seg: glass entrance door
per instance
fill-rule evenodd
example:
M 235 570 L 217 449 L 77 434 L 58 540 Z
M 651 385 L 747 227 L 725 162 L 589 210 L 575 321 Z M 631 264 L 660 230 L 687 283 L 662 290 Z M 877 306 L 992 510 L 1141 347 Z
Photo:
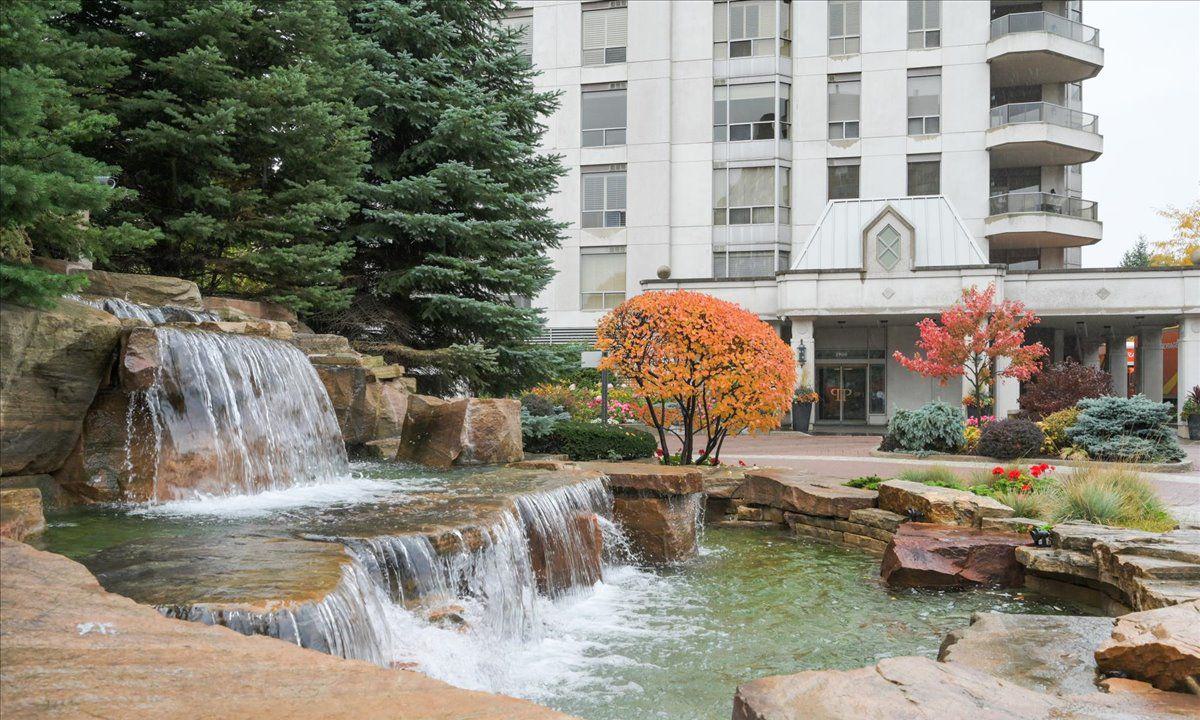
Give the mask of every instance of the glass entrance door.
M 865 422 L 867 417 L 867 366 L 826 366 L 818 368 L 818 389 L 821 399 L 818 409 L 818 420 L 830 422 Z

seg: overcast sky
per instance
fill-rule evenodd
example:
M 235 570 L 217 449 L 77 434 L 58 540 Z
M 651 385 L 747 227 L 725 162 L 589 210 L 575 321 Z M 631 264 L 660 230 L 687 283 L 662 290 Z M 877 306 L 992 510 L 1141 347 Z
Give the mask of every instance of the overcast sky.
M 1140 233 L 1152 241 L 1169 236 L 1170 225 L 1154 211 L 1169 204 L 1185 206 L 1200 196 L 1200 48 L 1200 0 L 1088 0 L 1083 3 L 1083 22 L 1099 29 L 1106 64 L 1098 76 L 1083 83 L 1084 110 L 1098 115 L 1105 151 L 1099 159 L 1083 166 L 1083 198 L 1097 201 L 1104 226 L 1103 241 L 1082 251 L 1084 266 L 1115 266 Z

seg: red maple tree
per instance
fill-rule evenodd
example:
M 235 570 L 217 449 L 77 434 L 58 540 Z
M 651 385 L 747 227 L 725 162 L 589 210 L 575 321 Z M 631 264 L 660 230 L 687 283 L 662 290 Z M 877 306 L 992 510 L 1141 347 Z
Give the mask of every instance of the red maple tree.
M 927 317 L 916 324 L 921 335 L 916 344 L 919 351 L 909 358 L 897 350 L 892 356 L 904 367 L 923 376 L 938 378 L 944 386 L 950 378 L 965 377 L 972 388 L 967 404 L 974 404 L 982 410 L 989 404 L 988 398 L 994 376 L 1014 378 L 1025 382 L 1041 369 L 1041 359 L 1050 352 L 1041 342 L 1025 345 L 1025 329 L 1039 322 L 1038 317 L 1020 302 L 1007 300 L 995 305 L 996 286 L 992 284 L 983 290 L 973 287 L 964 290 L 961 299 L 941 313 L 939 321 Z M 996 371 L 996 360 L 1008 359 L 1007 367 Z

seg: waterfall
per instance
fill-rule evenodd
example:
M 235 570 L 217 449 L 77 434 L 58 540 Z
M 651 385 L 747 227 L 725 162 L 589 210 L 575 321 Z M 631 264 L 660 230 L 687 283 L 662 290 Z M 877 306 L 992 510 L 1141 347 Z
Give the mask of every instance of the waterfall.
M 152 306 L 136 303 L 120 298 L 86 298 L 76 295 L 69 295 L 67 298 L 107 312 L 119 318 L 132 318 L 145 321 L 153 325 L 161 325 L 172 322 L 192 322 L 217 321 L 221 318 L 216 314 L 208 311 L 199 311 L 174 305 Z
M 149 388 L 132 394 L 127 415 L 126 472 L 146 488 L 141 494 L 157 501 L 250 493 L 330 480 L 347 474 L 348 463 L 338 424 L 326 389 L 304 353 L 289 343 L 268 338 L 165 327 L 155 328 L 160 356 L 155 379 Z M 137 428 L 148 428 L 152 438 L 143 437 Z M 133 459 L 148 456 L 150 461 L 134 463 Z M 153 449 L 146 451 L 143 445 L 153 442 Z

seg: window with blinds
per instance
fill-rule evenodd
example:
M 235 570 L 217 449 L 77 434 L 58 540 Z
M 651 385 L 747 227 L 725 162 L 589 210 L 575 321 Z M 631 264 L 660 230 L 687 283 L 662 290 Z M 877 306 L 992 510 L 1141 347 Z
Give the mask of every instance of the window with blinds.
M 940 0 L 908 0 L 908 48 L 913 49 L 940 48 Z
M 628 30 L 627 25 L 627 7 L 585 10 L 582 14 L 582 65 L 599 65 L 625 62 Z
M 784 83 L 778 85 L 779 98 L 776 98 L 776 83 L 754 83 L 714 87 L 714 132 L 713 137 L 715 142 L 774 139 L 778 128 L 779 138 L 788 139 L 788 108 L 790 101 L 790 86 Z
M 776 42 L 779 42 L 779 54 L 785 57 L 790 56 L 790 2 L 778 3 L 774 0 L 736 0 L 728 2 L 714 2 L 714 58 L 720 60 L 744 57 L 770 56 L 776 54 Z
M 936 195 L 940 194 L 940 155 L 924 155 L 922 156 L 909 156 L 907 167 L 907 195 L 913 196 Z
M 859 137 L 860 106 L 861 98 L 861 76 L 857 73 L 852 74 L 832 75 L 828 77 L 828 138 L 837 140 L 846 139 L 855 139 Z
M 624 145 L 626 141 L 627 115 L 627 90 L 623 87 L 616 89 L 604 89 L 584 87 L 581 100 L 581 119 L 582 129 L 581 146 L 592 147 Z
M 858 54 L 861 49 L 861 4 L 859 0 L 829 0 L 828 5 L 829 35 L 829 55 Z
M 714 170 L 713 184 L 714 192 L 714 225 L 770 224 L 775 222 L 777 214 L 781 223 L 789 222 L 790 168 L 779 167 L 778 178 L 775 165 L 766 167 L 722 168 Z
M 836 158 L 828 160 L 828 176 L 827 181 L 829 200 L 848 199 L 855 199 L 859 198 L 860 158 Z
M 525 17 L 511 17 L 501 21 L 504 27 L 517 33 L 519 45 L 519 52 L 526 61 L 532 65 L 532 18 L 527 16 Z
M 626 171 L 598 172 L 589 171 L 585 169 L 582 175 L 581 227 L 586 228 L 603 228 L 626 227 Z
M 582 310 L 605 310 L 614 308 L 625 300 L 626 272 L 626 252 L 624 246 L 580 247 L 580 293 Z
M 771 250 L 736 251 L 727 250 L 716 250 L 713 254 L 713 272 L 715 278 L 737 278 L 772 277 L 776 270 L 786 268 L 788 260 L 788 253 L 781 250 L 777 253 Z
M 920 68 L 908 70 L 907 102 L 908 116 L 908 135 L 924 135 L 940 133 L 940 97 L 941 83 L 940 68 Z

